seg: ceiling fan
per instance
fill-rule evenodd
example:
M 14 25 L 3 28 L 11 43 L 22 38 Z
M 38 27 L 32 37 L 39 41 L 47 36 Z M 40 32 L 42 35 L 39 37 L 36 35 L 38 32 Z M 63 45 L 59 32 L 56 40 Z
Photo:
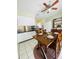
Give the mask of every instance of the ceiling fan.
M 58 3 L 59 1 L 60 0 L 56 0 L 56 1 L 51 4 L 53 5 L 48 5 L 45 3 L 42 4 L 45 6 L 45 9 L 40 12 L 43 12 L 49 9 L 50 7 L 52 10 L 57 10 L 57 8 L 51 8 L 52 7 Z

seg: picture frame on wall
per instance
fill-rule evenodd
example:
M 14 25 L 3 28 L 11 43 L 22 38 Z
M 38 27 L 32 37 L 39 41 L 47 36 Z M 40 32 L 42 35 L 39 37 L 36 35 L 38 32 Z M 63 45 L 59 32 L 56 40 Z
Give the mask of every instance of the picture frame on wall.
M 57 18 L 53 20 L 53 28 L 62 28 L 62 17 L 58 18 Z

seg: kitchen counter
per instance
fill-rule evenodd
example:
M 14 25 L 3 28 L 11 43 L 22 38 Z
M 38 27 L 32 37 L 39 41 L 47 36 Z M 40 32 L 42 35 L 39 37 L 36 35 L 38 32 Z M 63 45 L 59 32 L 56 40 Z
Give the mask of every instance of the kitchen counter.
M 36 34 L 35 31 L 29 31 L 31 32 L 26 32 L 17 34 L 17 42 L 19 43 L 30 39 L 33 38 L 34 35 Z

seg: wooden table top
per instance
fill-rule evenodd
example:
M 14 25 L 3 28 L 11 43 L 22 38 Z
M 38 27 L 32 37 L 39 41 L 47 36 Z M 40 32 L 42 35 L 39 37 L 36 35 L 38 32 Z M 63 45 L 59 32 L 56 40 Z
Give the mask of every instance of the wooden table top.
M 34 36 L 33 36 L 40 44 L 48 46 L 47 45 L 49 44 L 55 41 L 53 40 L 55 39 L 50 39 L 46 37 L 48 36 L 44 35 L 36 35 Z

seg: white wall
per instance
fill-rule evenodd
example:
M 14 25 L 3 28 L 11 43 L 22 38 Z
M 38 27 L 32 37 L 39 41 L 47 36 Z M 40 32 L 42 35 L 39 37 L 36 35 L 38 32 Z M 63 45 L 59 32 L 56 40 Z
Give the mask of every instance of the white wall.
M 18 16 L 17 20 L 17 24 L 20 25 L 31 25 L 29 26 L 34 25 L 35 25 L 35 19 L 30 17 Z
M 48 23 L 47 21 L 44 25 L 44 30 L 45 28 L 47 32 L 50 32 L 52 28 L 53 24 L 52 23 L 54 22 L 50 21 Z

